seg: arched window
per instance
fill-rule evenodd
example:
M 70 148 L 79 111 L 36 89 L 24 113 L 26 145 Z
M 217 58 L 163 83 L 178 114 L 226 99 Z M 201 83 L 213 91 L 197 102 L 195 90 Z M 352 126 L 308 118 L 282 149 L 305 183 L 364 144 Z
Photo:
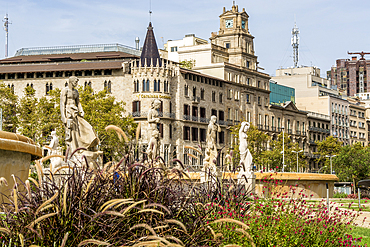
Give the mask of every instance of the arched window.
M 109 79 L 108 84 L 108 91 L 107 89 L 108 93 L 111 93 L 111 82 Z
M 88 88 L 87 87 L 87 81 L 85 81 L 84 85 L 84 89 Z
M 88 83 L 88 87 L 92 88 L 92 82 L 90 80 Z
M 150 83 L 149 79 L 147 79 L 146 84 L 146 90 L 144 91 L 150 91 Z
M 143 79 L 142 84 L 142 91 L 146 92 L 144 91 L 146 91 L 145 83 L 145 79 Z
M 107 81 L 104 81 L 104 89 L 107 93 L 108 92 L 107 83 Z
M 49 85 L 50 84 L 46 83 L 46 95 L 48 95 L 50 90 Z
M 49 87 L 50 91 L 53 90 L 53 84 L 51 82 Z
M 31 86 L 32 89 L 33 87 L 33 83 L 32 82 L 30 86 Z
M 65 87 L 68 87 L 68 82 L 65 82 Z
M 157 80 L 154 80 L 154 92 L 160 91 L 158 89 L 158 84 Z
M 14 93 L 14 85 L 13 83 L 11 87 L 12 93 Z
M 160 81 L 159 79 L 157 83 L 158 85 L 158 91 L 161 91 Z

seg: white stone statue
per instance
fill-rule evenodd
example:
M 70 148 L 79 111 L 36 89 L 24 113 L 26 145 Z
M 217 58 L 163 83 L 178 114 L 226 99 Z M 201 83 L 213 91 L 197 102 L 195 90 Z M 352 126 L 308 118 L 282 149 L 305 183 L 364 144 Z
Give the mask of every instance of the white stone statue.
M 48 156 L 51 155 L 63 155 L 59 146 L 59 139 L 57 135 L 56 136 L 56 131 L 52 131 L 51 134 L 51 136 L 52 138 L 48 147 Z M 53 172 L 58 168 L 64 165 L 65 164 L 62 158 L 60 157 L 54 157 L 50 158 L 50 167 L 51 172 Z
M 150 141 L 152 137 L 152 133 L 154 130 L 158 130 L 158 125 L 160 121 L 160 119 L 158 115 L 158 110 L 159 110 L 161 105 L 161 101 L 157 99 L 154 99 L 151 103 L 151 107 L 148 113 L 147 122 L 148 120 L 149 127 L 147 133 L 149 134 L 147 135 L 148 141 Z
M 247 131 L 248 131 L 250 127 L 250 123 L 248 122 L 242 122 L 241 125 L 239 132 L 239 140 L 240 162 L 240 169 L 237 177 L 239 182 L 246 185 L 246 189 L 248 185 L 252 188 L 249 189 L 252 189 L 254 185 L 254 174 L 251 168 L 253 158 L 248 148 L 247 135 Z
M 217 153 L 216 138 L 217 132 L 221 132 L 221 130 L 220 126 L 216 124 L 217 118 L 217 117 L 213 115 L 208 126 L 207 131 L 206 142 L 207 146 L 205 152 L 205 157 L 203 162 L 204 166 L 204 171 L 201 176 L 201 182 L 205 182 L 209 181 L 209 176 L 213 177 L 217 176 L 217 170 L 216 165 L 214 161 L 217 157 Z
M 80 148 L 85 148 L 88 150 L 81 153 L 92 161 L 96 159 L 98 154 L 99 156 L 101 153 L 97 147 L 100 142 L 94 130 L 90 124 L 83 118 L 84 114 L 79 98 L 79 93 L 75 88 L 78 84 L 79 79 L 73 76 L 69 78 L 68 87 L 62 88 L 60 101 L 61 119 L 65 126 L 65 140 L 67 145 L 70 149 L 71 154 L 75 149 Z
M 160 150 L 159 131 L 156 129 L 152 131 L 152 136 L 149 142 L 148 147 L 146 151 L 146 152 L 148 156 L 148 160 L 151 161 L 155 160 L 160 154 Z

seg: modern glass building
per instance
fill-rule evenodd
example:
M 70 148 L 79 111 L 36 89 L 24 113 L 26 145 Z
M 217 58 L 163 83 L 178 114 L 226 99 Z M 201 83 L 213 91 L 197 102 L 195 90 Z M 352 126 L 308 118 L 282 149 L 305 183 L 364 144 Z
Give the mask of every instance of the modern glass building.
M 295 103 L 295 89 L 290 87 L 281 85 L 274 81 L 270 80 L 270 92 L 271 90 L 270 97 L 270 102 L 271 104 L 275 104 L 284 103 L 288 101 L 293 101 L 291 102 Z

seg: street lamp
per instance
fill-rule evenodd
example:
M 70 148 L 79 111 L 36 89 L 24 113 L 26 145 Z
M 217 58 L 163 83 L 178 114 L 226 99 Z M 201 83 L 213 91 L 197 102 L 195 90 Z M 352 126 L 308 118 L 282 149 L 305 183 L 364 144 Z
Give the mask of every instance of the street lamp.
M 298 159 L 298 155 L 301 151 L 302 152 L 304 151 L 302 150 L 298 151 L 292 151 L 292 152 L 297 154 L 297 174 L 299 172 L 299 168 Z
M 333 174 L 332 167 L 332 157 L 336 157 L 338 155 L 327 155 L 324 157 L 329 157 L 330 159 L 330 174 Z
M 283 164 L 282 168 L 282 172 L 284 172 L 285 164 L 285 158 L 284 145 L 285 147 L 284 141 L 285 137 L 284 139 L 285 134 L 284 131 L 284 126 L 282 126 L 281 129 L 282 129 L 283 137 L 283 150 L 282 151 L 283 157 L 282 166 Z

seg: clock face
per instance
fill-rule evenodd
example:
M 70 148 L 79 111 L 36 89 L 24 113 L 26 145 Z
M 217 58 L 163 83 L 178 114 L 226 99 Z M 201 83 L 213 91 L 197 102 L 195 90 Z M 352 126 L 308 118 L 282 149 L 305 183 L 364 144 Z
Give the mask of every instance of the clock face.
M 245 25 L 246 23 L 243 19 L 242 21 L 242 29 L 245 29 Z
M 228 28 L 232 28 L 233 26 L 233 19 L 228 19 L 230 20 L 225 20 L 225 27 Z

